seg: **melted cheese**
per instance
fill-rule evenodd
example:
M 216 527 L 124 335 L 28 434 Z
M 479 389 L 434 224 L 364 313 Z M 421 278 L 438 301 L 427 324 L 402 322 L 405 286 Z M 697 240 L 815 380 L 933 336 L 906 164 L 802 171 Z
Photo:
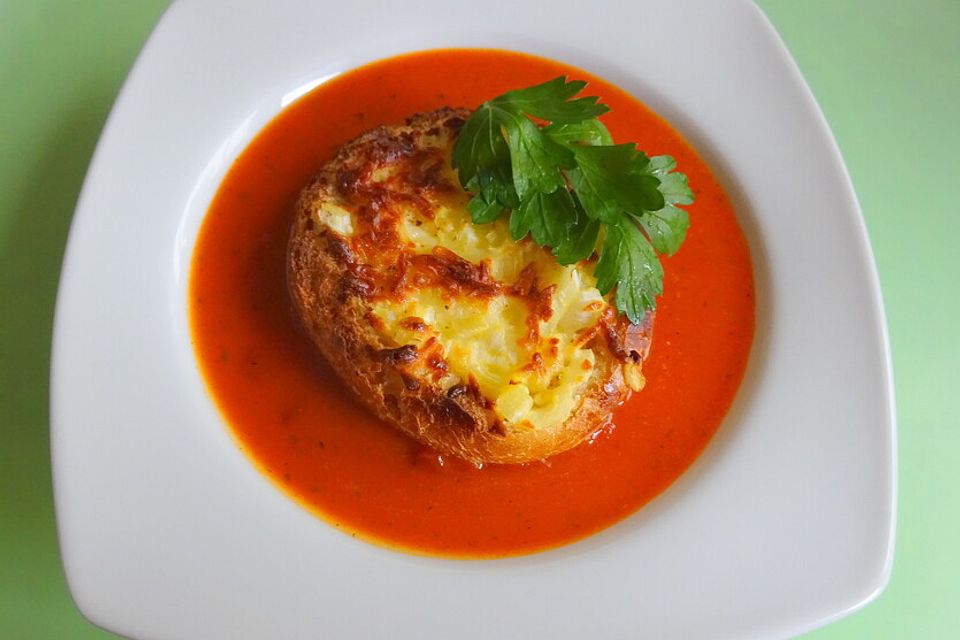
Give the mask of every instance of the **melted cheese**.
M 316 221 L 334 231 L 342 236 L 347 237 L 351 236 L 354 232 L 353 220 L 350 211 L 339 204 L 329 201 L 324 201 L 314 212 L 314 216 Z
M 431 219 L 412 209 L 406 210 L 400 224 L 401 236 L 412 253 L 428 253 L 441 246 L 474 263 L 485 262 L 492 277 L 506 285 L 516 284 L 527 265 L 535 265 L 539 289 L 551 288 L 549 318 L 536 320 L 537 333 L 530 335 L 530 304 L 521 297 L 504 292 L 487 298 L 460 296 L 439 287 L 422 288 L 399 299 L 378 300 L 373 306 L 373 313 L 381 322 L 383 332 L 399 345 L 424 345 L 431 337 L 441 344 L 448 369 L 445 385 L 475 382 L 484 396 L 493 402 L 494 411 L 508 425 L 521 428 L 551 427 L 566 420 L 578 403 L 581 390 L 591 376 L 596 354 L 583 344 L 583 338 L 598 322 L 606 304 L 595 287 L 595 280 L 580 265 L 562 266 L 548 253 L 528 240 L 518 243 L 510 237 L 505 218 L 486 225 L 473 225 L 461 201 L 437 204 Z M 410 329 L 409 318 L 421 319 L 427 329 Z
M 583 389 L 592 376 L 597 356 L 588 346 L 607 304 L 597 290 L 588 265 L 560 266 L 552 255 L 528 239 L 517 243 L 510 237 L 506 217 L 486 225 L 473 225 L 466 207 L 470 196 L 459 189 L 457 177 L 449 162 L 451 140 L 448 134 L 427 133 L 415 139 L 424 160 L 380 163 L 358 156 L 365 186 L 401 195 L 412 193 L 418 171 L 438 185 L 458 185 L 451 189 L 422 190 L 416 199 L 396 197 L 385 210 L 378 202 L 369 206 L 377 225 L 393 224 L 399 246 L 379 247 L 364 240 L 371 221 L 359 222 L 356 212 L 336 199 L 328 199 L 314 213 L 316 222 L 372 252 L 367 258 L 375 260 L 401 252 L 409 255 L 430 254 L 444 248 L 476 266 L 482 264 L 497 286 L 475 296 L 443 283 L 421 284 L 375 298 L 371 303 L 372 324 L 387 344 L 418 346 L 418 353 L 439 355 L 447 367 L 431 370 L 418 365 L 418 374 L 432 375 L 445 391 L 459 384 L 475 385 L 505 425 L 514 429 L 551 428 L 567 420 L 579 403 Z M 523 297 L 533 282 L 541 295 L 540 303 Z M 543 313 L 544 299 L 549 302 L 550 313 Z M 533 319 L 534 305 L 541 311 Z M 389 269 L 392 261 L 379 266 Z

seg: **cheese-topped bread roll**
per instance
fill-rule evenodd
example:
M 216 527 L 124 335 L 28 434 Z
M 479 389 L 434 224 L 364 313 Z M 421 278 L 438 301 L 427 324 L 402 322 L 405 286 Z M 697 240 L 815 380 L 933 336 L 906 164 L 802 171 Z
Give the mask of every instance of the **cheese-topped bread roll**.
M 612 410 L 644 382 L 640 367 L 649 349 L 653 313 L 636 326 L 627 322 L 595 288 L 592 260 L 565 266 L 529 239 L 512 240 L 505 216 L 491 224 L 473 225 L 466 207 L 470 197 L 461 187 L 451 163 L 451 148 L 470 111 L 447 109 L 415 116 L 403 125 L 373 129 L 346 145 L 301 194 L 289 244 L 289 282 L 296 309 L 309 336 L 347 385 L 380 417 L 441 453 L 475 462 L 516 463 L 542 459 L 578 445 L 607 423 Z

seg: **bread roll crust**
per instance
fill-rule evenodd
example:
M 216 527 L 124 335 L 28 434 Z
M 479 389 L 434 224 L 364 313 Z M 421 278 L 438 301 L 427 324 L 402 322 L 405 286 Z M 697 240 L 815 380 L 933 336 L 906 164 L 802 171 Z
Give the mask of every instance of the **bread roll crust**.
M 302 193 L 297 204 L 288 248 L 288 283 L 297 314 L 308 336 L 338 375 L 375 414 L 441 454 L 455 456 L 474 463 L 519 463 L 543 459 L 578 445 L 607 424 L 614 408 L 626 399 L 640 374 L 639 368 L 649 349 L 654 314 L 649 313 L 641 325 L 631 325 L 608 306 L 599 311 L 595 329 L 579 333 L 582 348 L 593 352 L 592 368 L 576 394 L 572 410 L 563 422 L 545 427 L 508 421 L 498 414 L 494 398 L 486 397 L 473 375 L 452 376 L 442 346 L 433 338 L 417 344 L 400 344 L 375 311 L 379 300 L 416 299 L 426 286 L 448 291 L 453 305 L 463 298 L 474 304 L 501 294 L 530 300 L 531 315 L 551 288 L 537 285 L 537 274 L 522 273 L 517 282 L 505 284 L 492 276 L 487 262 L 472 262 L 441 246 L 413 255 L 398 228 L 397 211 L 410 210 L 429 217 L 437 200 L 467 202 L 450 168 L 450 148 L 469 111 L 446 108 L 411 118 L 405 125 L 375 128 L 344 146 Z M 409 333 L 419 331 L 420 317 L 402 319 Z

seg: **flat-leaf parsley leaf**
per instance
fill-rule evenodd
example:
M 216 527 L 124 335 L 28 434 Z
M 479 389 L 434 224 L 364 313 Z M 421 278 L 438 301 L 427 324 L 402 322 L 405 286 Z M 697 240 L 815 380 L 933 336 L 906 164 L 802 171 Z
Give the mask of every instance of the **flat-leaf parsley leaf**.
M 464 125 L 453 148 L 453 163 L 463 187 L 474 194 L 467 207 L 475 224 L 491 223 L 509 211 L 509 231 L 517 241 L 529 235 L 537 245 L 549 248 L 560 264 L 572 264 L 599 254 L 594 273 L 599 291 L 605 296 L 615 288 L 615 306 L 634 323 L 639 323 L 647 311 L 653 310 L 663 289 L 663 271 L 657 253 L 672 255 L 680 248 L 690 224 L 687 212 L 679 207 L 694 202 L 685 174 L 675 172 L 676 162 L 669 156 L 648 157 L 633 144 L 616 144 L 598 117 L 610 110 L 594 96 L 576 98 L 587 83 L 558 77 L 542 84 L 506 93 L 480 105 Z

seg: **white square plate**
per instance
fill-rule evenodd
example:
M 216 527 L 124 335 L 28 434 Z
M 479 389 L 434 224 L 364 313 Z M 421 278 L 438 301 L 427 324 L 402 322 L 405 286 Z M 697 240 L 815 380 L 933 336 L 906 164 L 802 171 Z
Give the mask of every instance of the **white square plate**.
M 862 217 L 836 145 L 807 87 L 775 32 L 758 9 L 747 2 L 610 1 L 586 11 L 582 2 L 467 3 L 409 0 L 398 6 L 373 0 L 249 2 L 177 1 L 159 23 L 130 75 L 105 128 L 80 199 L 65 260 L 56 318 L 52 386 L 52 434 L 57 512 L 68 582 L 81 611 L 94 622 L 126 636 L 163 639 L 330 638 L 781 638 L 802 632 L 862 607 L 886 585 L 890 568 L 895 508 L 895 431 L 889 356 L 879 288 Z M 220 178 L 251 137 L 286 104 L 323 79 L 370 61 L 409 50 L 480 46 L 528 51 L 584 67 L 622 86 L 663 114 L 700 150 L 721 177 L 737 208 L 753 249 L 758 289 L 758 330 L 746 381 L 718 436 L 692 470 L 655 502 L 606 532 L 572 545 L 533 556 L 493 561 L 454 561 L 405 555 L 352 540 L 303 510 L 259 474 L 235 445 L 203 388 L 191 347 L 186 314 L 186 281 L 195 235 Z

